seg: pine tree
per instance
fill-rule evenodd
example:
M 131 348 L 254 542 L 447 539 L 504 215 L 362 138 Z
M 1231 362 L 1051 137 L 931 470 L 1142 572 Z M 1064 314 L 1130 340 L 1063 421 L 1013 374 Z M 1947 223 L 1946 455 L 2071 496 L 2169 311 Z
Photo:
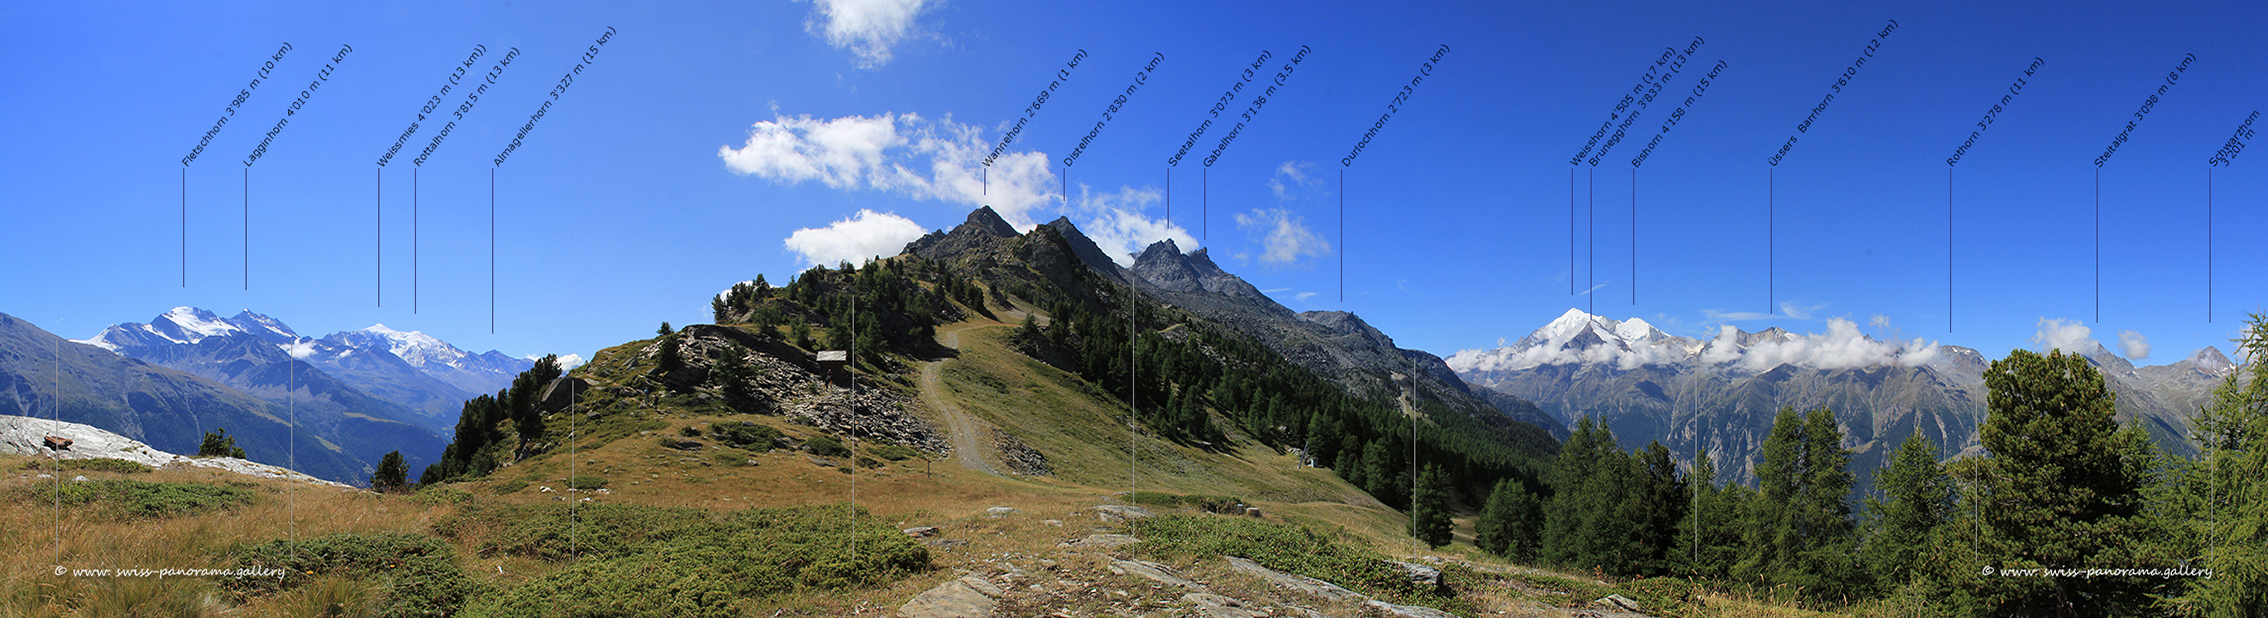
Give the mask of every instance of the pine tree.
M 1735 575 L 1762 584 L 1780 584 L 1801 589 L 1816 598 L 1847 598 L 1861 576 L 1850 554 L 1856 547 L 1854 528 L 1846 500 L 1853 483 L 1846 468 L 1850 454 L 1841 447 L 1841 433 L 1829 409 L 1821 408 L 1800 416 L 1791 408 L 1782 408 L 1762 449 L 1763 461 L 1757 467 L 1758 493 L 1746 503 L 1746 556 L 1734 569 Z
M 1370 443 L 1365 452 L 1365 460 L 1368 465 L 1364 475 L 1368 493 L 1391 508 L 1401 509 L 1406 506 L 1404 490 L 1408 485 L 1408 471 L 1405 467 L 1401 449 L 1393 447 L 1387 438 L 1381 438 Z
M 1883 499 L 1867 499 L 1866 510 L 1870 515 L 1864 552 L 1868 566 L 1885 588 L 1896 588 L 1912 580 L 1923 552 L 1941 527 L 1950 519 L 1955 497 L 1951 480 L 1937 463 L 1937 446 L 1918 432 L 1909 436 L 1882 471 L 1877 473 L 1875 485 Z
M 1639 561 L 1631 567 L 1637 572 L 1650 575 L 1667 575 L 1673 573 L 1684 556 L 1676 552 L 1677 529 L 1686 516 L 1690 504 L 1686 478 L 1682 479 L 1667 448 L 1655 440 L 1640 454 L 1637 462 L 1641 470 L 1640 485 L 1632 494 L 1628 512 L 1637 523 L 1635 539 L 1640 551 Z
M 1689 479 L 1689 491 L 1693 494 L 1686 497 L 1692 506 L 1680 527 L 1679 539 L 1672 552 L 1684 558 L 1689 571 L 1697 577 L 1726 578 L 1742 553 L 1742 511 L 1746 494 L 1741 486 L 1719 487 L 1715 482 L 1718 473 L 1713 456 L 1704 451 L 1698 454 L 1694 472 Z
M 399 491 L 405 488 L 407 484 L 407 466 L 399 450 L 384 455 L 376 468 L 371 481 L 372 488 L 380 492 Z
M 2134 427 L 2121 429 L 2115 420 L 2116 398 L 2100 373 L 2083 357 L 2054 351 L 2045 356 L 2019 349 L 1991 364 L 1986 373 L 1988 415 L 1979 437 L 1991 456 L 1985 460 L 1984 484 L 1994 506 L 1982 515 L 2000 568 L 2124 568 L 2140 563 L 2134 553 L 2149 524 L 2143 516 L 2144 488 L 2153 482 L 2152 462 L 2136 455 L 2149 452 L 2148 438 Z M 2106 615 L 2120 608 L 2141 607 L 2149 583 L 2128 577 L 2058 578 L 1991 578 L 1986 600 L 2000 612 L 2026 614 Z
M 2246 362 L 2226 376 L 2209 403 L 2193 415 L 2194 437 L 2200 444 L 2202 459 L 2195 467 L 2206 480 L 2198 498 L 2204 505 L 2191 529 L 2202 545 L 2203 567 L 2216 573 L 2214 577 L 2197 582 L 2181 601 L 2203 609 L 2210 615 L 2259 615 L 2268 605 L 2268 481 L 2268 418 L 2268 361 L 2268 314 L 2251 313 L 2236 342 L 2237 358 Z
M 1539 537 L 1543 523 L 1538 499 L 1519 480 L 1507 478 L 1499 481 L 1490 495 L 1477 522 L 1477 544 L 1484 550 L 1517 562 L 1533 561 L 1536 557 Z
M 1551 482 L 1554 492 L 1547 512 L 1544 532 L 1541 536 L 1541 553 L 1544 561 L 1554 564 L 1573 564 L 1579 556 L 1577 529 L 1588 513 L 1580 512 L 1580 504 L 1594 466 L 1592 449 L 1597 439 L 1592 418 L 1585 416 L 1579 419 L 1575 429 L 1563 444 L 1552 470 Z
M 713 323 L 721 325 L 732 323 L 730 306 L 725 299 L 725 295 L 720 295 L 711 299 L 711 306 L 713 319 Z
M 241 459 L 247 458 L 244 449 L 236 446 L 234 438 L 226 435 L 226 428 L 217 428 L 213 431 L 205 433 L 200 445 L 198 456 L 203 457 L 231 457 Z
M 683 360 L 679 349 L 678 338 L 675 334 L 666 334 L 659 338 L 655 357 L 656 363 L 654 373 L 660 376 L 666 376 L 679 370 L 683 365 Z
M 1453 522 L 1450 510 L 1451 492 L 1450 482 L 1446 473 L 1436 465 L 1426 465 L 1413 492 L 1412 511 L 1414 536 L 1432 548 L 1438 548 L 1450 544 L 1453 540 Z

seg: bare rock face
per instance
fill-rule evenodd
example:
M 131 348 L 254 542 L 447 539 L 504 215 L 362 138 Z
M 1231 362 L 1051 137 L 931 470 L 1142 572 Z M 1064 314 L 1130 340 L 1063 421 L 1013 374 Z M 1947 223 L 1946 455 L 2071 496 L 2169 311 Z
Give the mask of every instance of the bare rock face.
M 1154 516 L 1153 513 L 1142 507 L 1129 505 L 1102 505 L 1095 508 L 1102 521 L 1108 522 L 1123 521 Z
M 1005 594 L 1002 589 L 983 579 L 975 576 L 967 576 L 941 584 L 911 599 L 897 611 L 899 618 L 989 618 L 995 615 L 998 598 Z
M 1111 563 L 1110 569 L 1113 573 L 1136 576 L 1162 584 L 1180 587 L 1202 592 L 1206 587 L 1179 576 L 1177 571 L 1171 567 L 1160 563 L 1145 561 L 1117 560 Z
M 934 454 L 944 454 L 949 446 L 944 436 L 926 420 L 905 411 L 909 397 L 889 386 L 872 382 L 860 375 L 857 389 L 827 383 L 812 353 L 732 327 L 692 324 L 679 331 L 677 338 L 684 367 L 662 379 L 673 388 L 709 393 L 727 387 L 711 379 L 710 367 L 737 345 L 752 377 L 742 384 L 728 386 L 748 391 L 758 407 L 742 412 L 784 415 L 829 433 L 900 444 Z M 649 359 L 658 352 L 658 343 L 648 345 L 643 352 Z
M 126 460 L 157 468 L 179 465 L 221 469 L 255 477 L 290 480 L 343 488 L 347 485 L 320 479 L 282 467 L 225 457 L 186 457 L 162 451 L 143 443 L 88 425 L 25 417 L 0 415 L 0 453 L 71 459 L 109 458 Z M 50 449 L 50 441 L 60 441 L 68 448 Z

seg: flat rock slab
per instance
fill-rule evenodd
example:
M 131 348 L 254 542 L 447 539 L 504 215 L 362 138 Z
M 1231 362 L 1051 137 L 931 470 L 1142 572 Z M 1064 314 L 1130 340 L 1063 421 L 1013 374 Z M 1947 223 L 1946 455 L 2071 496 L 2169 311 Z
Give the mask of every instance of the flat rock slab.
M 986 510 L 987 516 L 997 518 L 1013 514 L 1017 512 L 1016 508 L 1008 507 L 991 507 Z
M 968 576 L 946 582 L 918 595 L 899 608 L 897 615 L 902 618 L 990 618 L 995 615 L 997 603 L 996 599 L 1004 594 L 1000 588 L 981 578 L 973 576 Z
M 1310 596 L 1335 601 L 1355 601 L 1367 599 L 1365 596 L 1331 583 L 1309 577 L 1280 572 L 1260 565 L 1250 560 L 1234 556 L 1226 557 L 1232 569 L 1256 575 L 1279 587 Z
M 1116 560 L 1111 563 L 1110 569 L 1113 573 L 1134 575 L 1164 584 L 1177 586 L 1201 592 L 1207 590 L 1204 585 L 1179 577 L 1176 571 L 1167 565 L 1153 562 L 1141 561 Z
M 1434 608 L 1418 606 L 1399 605 L 1376 600 L 1368 600 L 1362 606 L 1361 615 L 1366 617 L 1389 618 L 1457 618 L 1454 614 Z
M 1154 514 L 1143 507 L 1129 505 L 1103 505 L 1095 508 L 1102 521 L 1122 521 L 1150 517 Z
M 1094 548 L 1109 549 L 1142 542 L 1142 539 L 1128 535 L 1120 534 L 1094 534 L 1082 538 L 1066 540 L 1060 543 L 1060 547 Z

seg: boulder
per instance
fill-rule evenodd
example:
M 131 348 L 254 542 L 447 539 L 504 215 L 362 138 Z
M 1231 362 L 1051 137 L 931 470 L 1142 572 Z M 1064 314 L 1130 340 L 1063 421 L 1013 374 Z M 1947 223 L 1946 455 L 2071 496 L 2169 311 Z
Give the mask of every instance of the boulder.
M 69 450 L 73 441 L 69 439 L 56 436 L 45 436 L 43 441 L 46 448 L 56 451 Z
M 916 527 L 905 529 L 902 532 L 912 538 L 922 538 L 934 536 L 939 532 L 936 527 Z
M 588 391 L 591 385 L 586 381 L 573 377 L 561 377 L 548 384 L 540 391 L 538 406 L 543 412 L 557 412 L 567 410 L 570 402 L 579 403 L 589 399 Z
M 1614 594 L 1592 601 L 1593 605 L 1602 609 L 1617 610 L 1631 612 L 1639 612 L 1640 608 L 1638 602 L 1618 594 Z
M 1443 576 L 1441 571 L 1437 568 L 1425 565 L 1405 562 L 1391 561 L 1412 583 L 1424 588 L 1437 588 L 1443 585 Z
M 918 595 L 899 608 L 897 615 L 902 618 L 988 618 L 994 615 L 997 605 L 996 599 L 1004 594 L 1002 589 L 979 577 L 967 576 L 938 585 Z
M 996 518 L 1005 517 L 1018 511 L 1011 507 L 991 507 L 986 510 L 986 516 Z
M 1263 514 L 1260 508 L 1256 507 L 1246 507 L 1243 512 L 1244 515 L 1256 518 L 1262 518 Z

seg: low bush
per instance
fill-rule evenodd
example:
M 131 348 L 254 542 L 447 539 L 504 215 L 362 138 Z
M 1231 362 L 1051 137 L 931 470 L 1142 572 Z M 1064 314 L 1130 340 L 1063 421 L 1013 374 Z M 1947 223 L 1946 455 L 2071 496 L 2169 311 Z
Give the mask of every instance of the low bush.
M 57 487 L 28 486 L 19 491 L 19 498 L 34 502 L 48 502 L 60 499 L 61 504 L 68 506 L 88 506 L 113 510 L 118 515 L 130 518 L 158 518 L 196 514 L 220 510 L 254 502 L 258 496 L 253 490 L 202 483 L 178 483 L 150 482 L 116 479 L 64 483 Z
M 1198 515 L 1164 514 L 1132 521 L 1129 533 L 1146 541 L 1129 547 L 1131 551 L 1159 557 L 1240 556 L 1275 570 L 1313 577 L 1398 603 L 1430 606 L 1469 615 L 1474 611 L 1469 602 L 1415 584 L 1401 569 L 1342 533 L 1328 536 L 1298 525 L 1247 518 Z
M 831 436 L 819 435 L 805 441 L 804 446 L 809 452 L 815 455 L 831 457 L 840 457 L 850 455 L 850 451 L 839 441 Z
M 704 510 L 617 505 L 585 505 L 576 511 L 579 560 L 527 584 L 486 597 L 467 608 L 464 615 L 514 618 L 552 615 L 555 599 L 572 598 L 591 603 L 580 610 L 594 616 L 718 618 L 740 616 L 769 597 L 801 591 L 836 590 L 886 583 L 929 567 L 928 551 L 896 530 L 864 518 L 855 532 L 848 530 L 841 504 L 746 510 L 718 515 Z M 482 545 L 501 551 L 559 561 L 568 556 L 566 506 L 534 505 L 486 510 L 476 515 L 495 531 L 493 541 Z M 851 556 L 845 534 L 856 534 L 857 555 Z
M 710 432 L 713 438 L 720 442 L 759 452 L 766 451 L 772 448 L 781 435 L 777 430 L 767 425 L 744 421 L 738 424 L 720 424 L 710 426 Z
M 27 462 L 22 469 L 30 471 L 86 471 L 128 473 L 145 473 L 153 470 L 149 466 L 129 460 L 113 458 L 93 458 L 50 461 L 37 461 Z
M 458 565 L 453 548 L 439 539 L 406 533 L 385 532 L 368 534 L 345 533 L 292 541 L 281 539 L 239 547 L 231 552 L 237 568 L 280 569 L 281 577 L 250 577 L 221 579 L 223 588 L 245 597 L 273 594 L 333 576 L 383 580 L 382 598 L 373 603 L 382 617 L 441 616 L 456 615 L 467 601 L 488 591 L 485 586 L 467 576 Z

